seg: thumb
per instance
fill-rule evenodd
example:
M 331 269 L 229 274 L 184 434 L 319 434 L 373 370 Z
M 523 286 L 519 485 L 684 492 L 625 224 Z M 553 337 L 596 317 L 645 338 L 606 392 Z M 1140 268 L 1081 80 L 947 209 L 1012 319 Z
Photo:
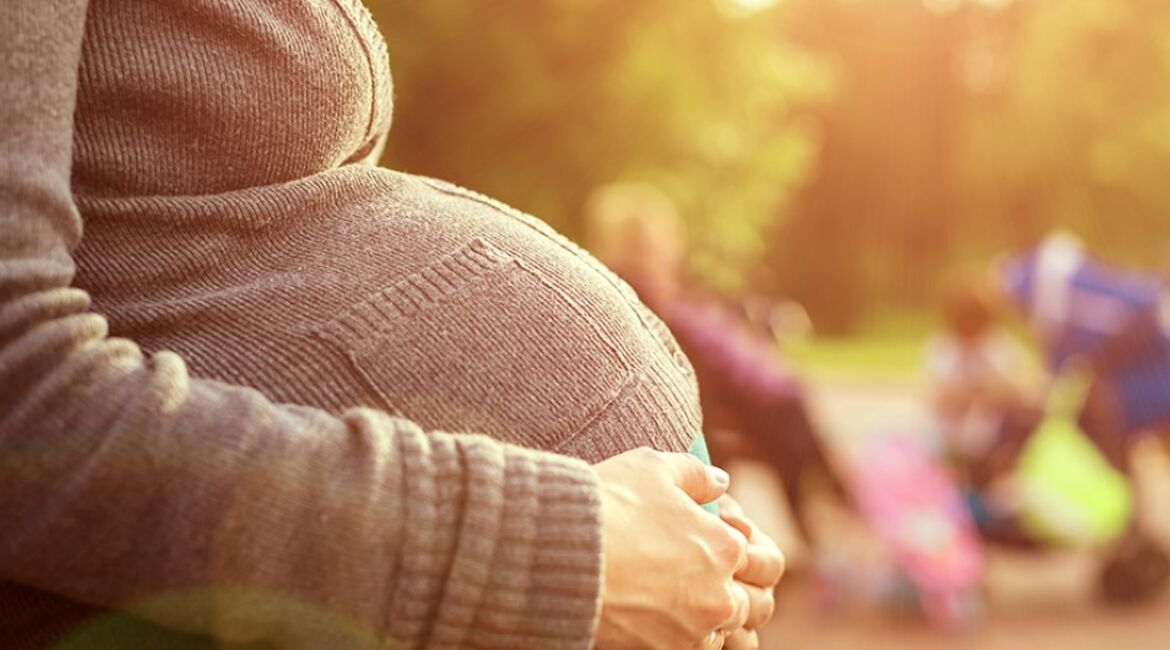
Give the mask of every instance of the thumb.
M 728 488 L 730 481 L 729 475 L 723 470 L 717 467 L 704 465 L 700 460 L 688 454 L 677 453 L 668 455 L 668 461 L 671 467 L 674 483 L 698 504 L 705 504 L 716 500 L 724 494 Z

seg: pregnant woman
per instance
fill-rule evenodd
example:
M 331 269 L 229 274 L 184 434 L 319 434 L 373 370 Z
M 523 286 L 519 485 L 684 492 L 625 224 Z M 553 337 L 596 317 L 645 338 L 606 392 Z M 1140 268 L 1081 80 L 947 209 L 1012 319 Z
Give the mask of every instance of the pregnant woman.
M 633 448 L 686 451 L 701 427 L 692 369 L 669 335 L 621 281 L 539 221 L 452 185 L 373 167 L 389 130 L 392 92 L 384 43 L 359 0 L 7 0 L 0 21 L 0 633 L 13 647 L 131 647 L 118 634 L 134 634 L 134 648 L 204 646 L 216 642 L 306 647 L 582 647 L 592 644 L 714 645 L 748 618 L 766 619 L 781 563 L 775 547 L 744 551 L 744 537 L 694 505 L 721 495 L 727 480 L 683 456 Z M 104 607 L 118 607 L 164 627 L 116 617 L 75 630 Z

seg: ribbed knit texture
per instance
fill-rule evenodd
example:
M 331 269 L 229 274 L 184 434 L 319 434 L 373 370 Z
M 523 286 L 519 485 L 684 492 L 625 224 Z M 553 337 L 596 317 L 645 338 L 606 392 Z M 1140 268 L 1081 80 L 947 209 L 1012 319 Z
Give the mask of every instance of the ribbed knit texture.
M 0 550 L 0 638 L 39 648 L 70 628 L 79 647 L 198 647 L 202 641 L 101 611 L 116 606 L 155 623 L 236 643 L 263 641 L 286 647 L 588 647 L 597 615 L 601 557 L 595 478 L 581 459 L 595 461 L 639 445 L 685 451 L 700 427 L 695 384 L 685 357 L 625 284 L 539 221 L 460 187 L 371 167 L 386 139 L 392 105 L 385 46 L 358 0 L 8 0 L 0 22 Z

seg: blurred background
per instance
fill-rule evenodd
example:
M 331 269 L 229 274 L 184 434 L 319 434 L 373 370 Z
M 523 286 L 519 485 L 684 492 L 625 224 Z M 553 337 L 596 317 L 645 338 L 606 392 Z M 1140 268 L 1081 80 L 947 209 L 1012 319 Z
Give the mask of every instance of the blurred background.
M 871 440 L 896 429 L 928 441 L 939 427 L 930 342 L 946 331 L 955 286 L 991 269 L 998 258 L 1029 255 L 1056 229 L 1074 232 L 1084 255 L 1140 290 L 1118 290 L 1132 308 L 1170 271 L 1170 80 L 1170 3 L 1158 0 L 645 0 L 366 0 L 389 41 L 395 84 L 395 120 L 383 165 L 450 180 L 537 215 L 571 238 L 592 247 L 588 221 L 601 189 L 620 182 L 646 195 L 688 235 L 643 232 L 681 240 L 680 274 L 692 293 L 707 296 L 775 350 L 780 371 L 802 387 L 794 394 L 852 495 Z M 896 570 L 876 576 L 869 566 L 909 564 L 867 505 L 811 505 L 814 542 L 792 529 L 782 476 L 731 445 L 723 449 L 747 509 L 791 551 L 795 574 L 781 586 L 778 620 L 765 633 L 765 648 L 1025 648 L 1041 641 L 1067 648 L 1160 647 L 1170 635 L 1170 605 L 1158 594 L 1121 607 L 1102 600 L 1101 574 L 1127 533 L 1093 544 L 1044 544 L 1024 551 L 983 540 L 978 584 L 951 615 L 914 614 L 930 596 L 898 589 Z M 1116 468 L 1132 491 L 1133 512 L 1148 539 L 1163 540 L 1170 506 L 1170 463 L 1155 434 L 1125 448 L 1133 462 Z M 1033 359 L 1038 374 L 1054 375 L 1058 344 L 1031 326 L 1034 315 L 1017 291 L 1016 305 L 990 310 Z M 968 469 L 944 449 L 933 457 L 965 495 Z M 1051 416 L 1046 387 L 1032 401 Z

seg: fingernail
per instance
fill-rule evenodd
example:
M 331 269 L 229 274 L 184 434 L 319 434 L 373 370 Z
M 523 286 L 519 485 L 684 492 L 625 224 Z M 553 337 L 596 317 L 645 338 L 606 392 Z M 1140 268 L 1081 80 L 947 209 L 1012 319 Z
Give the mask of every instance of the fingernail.
M 728 486 L 730 482 L 730 476 L 726 471 L 718 467 L 712 466 L 708 466 L 706 469 L 712 481 L 713 481 L 718 485 L 722 487 Z

